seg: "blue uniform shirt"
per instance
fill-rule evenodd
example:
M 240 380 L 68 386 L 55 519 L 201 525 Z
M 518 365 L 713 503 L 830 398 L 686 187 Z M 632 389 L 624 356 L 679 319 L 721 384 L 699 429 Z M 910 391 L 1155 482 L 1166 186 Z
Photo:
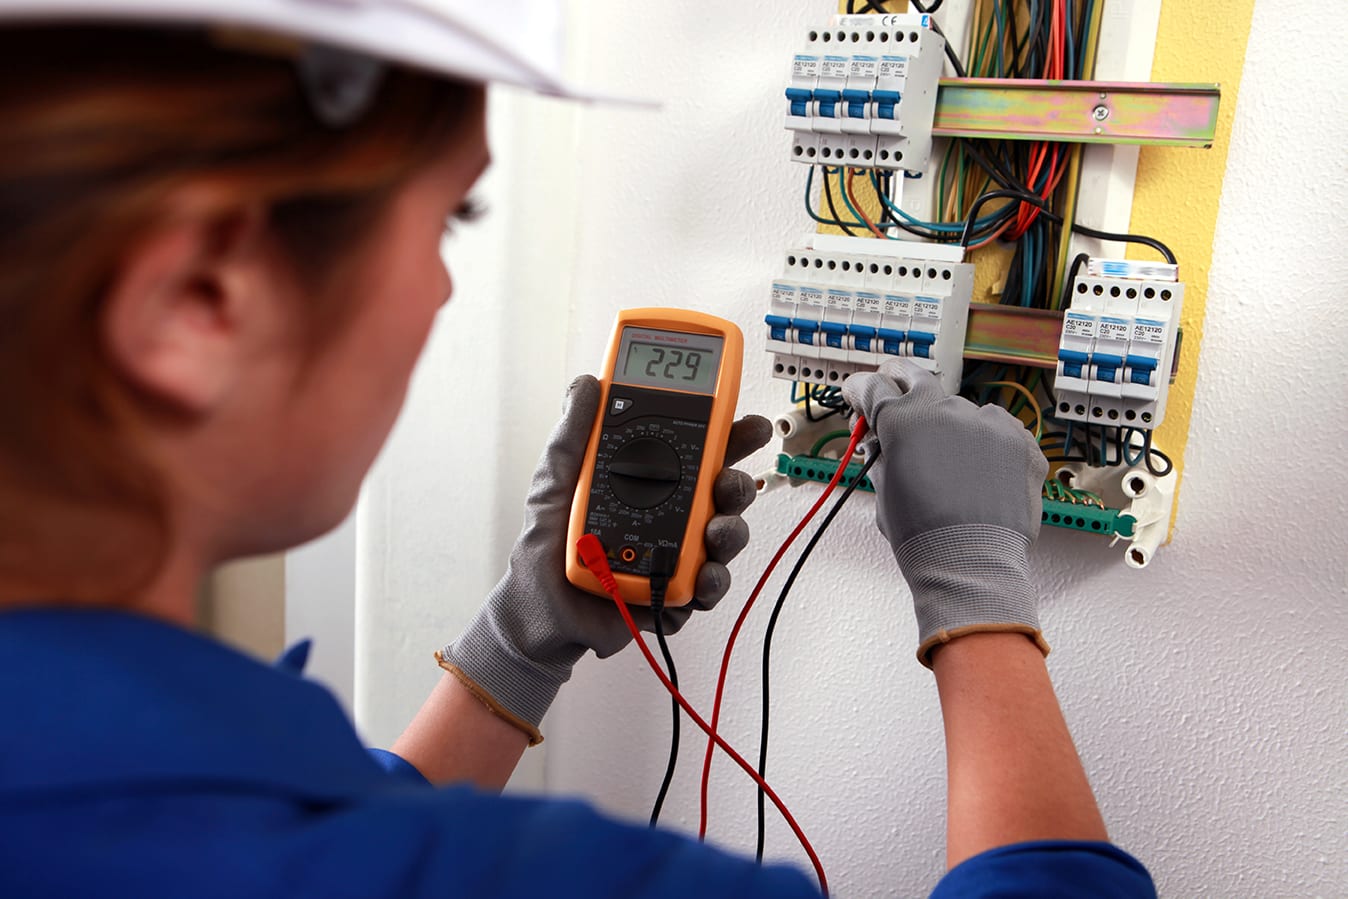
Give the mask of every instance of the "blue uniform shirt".
M 330 693 L 290 671 L 265 666 L 203 637 L 150 619 L 110 612 L 35 609 L 0 616 L 0 896 L 219 897 L 487 897 L 491 896 L 810 897 L 819 893 L 805 873 L 785 866 L 760 866 L 677 835 L 614 822 L 578 802 L 503 797 L 463 787 L 431 789 L 411 766 L 392 754 L 368 754 Z M 1011 847 L 984 854 L 952 870 L 937 895 L 1034 895 L 1153 896 L 1145 868 L 1107 844 L 1050 843 Z M 1067 883 L 1079 892 L 1053 893 L 1034 887 Z

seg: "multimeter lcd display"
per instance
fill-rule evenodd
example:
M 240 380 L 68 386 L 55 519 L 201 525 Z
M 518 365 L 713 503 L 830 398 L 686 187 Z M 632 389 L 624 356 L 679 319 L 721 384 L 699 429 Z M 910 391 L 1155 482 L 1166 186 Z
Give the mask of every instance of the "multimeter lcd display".
M 624 329 L 613 379 L 624 384 L 655 387 L 704 394 L 714 394 L 724 339 L 717 336 L 628 327 Z

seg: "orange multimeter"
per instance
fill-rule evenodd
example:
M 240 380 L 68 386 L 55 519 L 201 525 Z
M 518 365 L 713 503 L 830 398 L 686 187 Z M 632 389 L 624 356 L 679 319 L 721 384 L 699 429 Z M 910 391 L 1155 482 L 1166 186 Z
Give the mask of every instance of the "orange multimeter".
M 598 580 L 581 562 L 575 545 L 584 533 L 594 533 L 602 544 L 626 602 L 650 604 L 651 553 L 658 546 L 676 551 L 678 561 L 666 588 L 665 605 L 682 606 L 693 597 L 695 579 L 706 558 L 704 530 L 714 511 L 712 492 L 714 479 L 721 470 L 738 397 L 743 357 L 743 337 L 736 324 L 707 314 L 672 308 L 643 308 L 620 311 L 613 329 L 601 379 L 601 407 L 592 431 L 573 503 L 568 532 L 566 569 L 569 582 L 598 596 L 608 596 Z

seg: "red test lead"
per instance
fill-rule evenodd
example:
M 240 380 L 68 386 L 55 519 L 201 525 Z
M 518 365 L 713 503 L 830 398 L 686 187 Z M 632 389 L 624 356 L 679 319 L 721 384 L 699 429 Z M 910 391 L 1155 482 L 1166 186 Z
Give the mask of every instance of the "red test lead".
M 728 637 L 718 677 L 711 723 L 711 733 L 717 728 L 731 655 L 739 633 L 752 607 L 781 558 L 827 500 L 843 477 L 848 463 L 867 430 L 867 424 L 864 417 L 858 416 L 846 449 L 832 478 L 816 501 L 778 549 L 761 576 L 741 611 Z M 705 838 L 708 807 L 708 792 L 713 752 L 713 746 L 709 740 L 704 758 L 700 789 L 700 813 L 699 838 Z
M 581 560 L 602 585 L 616 604 L 635 642 L 653 671 L 672 696 L 700 729 L 706 733 L 714 745 L 718 746 L 747 773 L 772 801 L 794 833 L 813 865 L 823 896 L 828 897 L 827 879 L 821 862 L 802 830 L 781 799 L 749 763 L 716 733 L 713 729 L 691 706 L 665 674 L 642 637 L 622 596 L 616 580 L 610 568 L 607 555 L 601 542 L 595 535 L 587 533 L 578 540 L 576 546 Z

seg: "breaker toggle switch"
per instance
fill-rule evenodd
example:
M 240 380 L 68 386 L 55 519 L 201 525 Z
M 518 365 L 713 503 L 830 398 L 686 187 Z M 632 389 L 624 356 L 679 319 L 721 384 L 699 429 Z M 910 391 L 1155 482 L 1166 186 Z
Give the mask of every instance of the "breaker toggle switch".
M 784 92 L 790 103 L 790 116 L 805 117 L 809 115 L 808 108 L 809 103 L 813 97 L 813 93 L 810 89 L 796 88 L 789 88 Z
M 818 321 L 797 318 L 792 320 L 792 324 L 796 328 L 798 337 L 797 342 L 809 346 L 816 346 L 815 338 L 819 325 Z
M 868 326 L 854 325 L 849 325 L 849 331 L 853 339 L 852 344 L 854 349 L 864 352 L 872 352 L 872 342 L 876 335 L 876 329 Z
M 789 341 L 788 331 L 792 324 L 791 319 L 783 316 L 771 315 L 767 315 L 764 322 L 769 326 L 770 332 L 770 339 L 774 341 L 785 342 Z
M 1130 383 L 1151 386 L 1153 372 L 1157 369 L 1158 360 L 1148 357 L 1130 355 L 1125 358 L 1128 371 L 1128 379 Z
M 1123 357 L 1107 354 L 1095 353 L 1092 358 L 1095 368 L 1095 380 L 1114 383 L 1119 383 L 1118 371 L 1123 365 Z
M 881 119 L 896 120 L 895 110 L 901 99 L 901 95 L 898 91 L 876 90 L 871 93 L 876 105 L 876 117 Z
M 905 332 L 891 329 L 879 328 L 878 333 L 881 343 L 881 353 L 898 356 L 902 354 L 902 347 L 905 337 Z
M 909 332 L 909 337 L 912 344 L 913 355 L 922 358 L 930 358 L 932 347 L 936 340 L 936 335 L 932 333 L 914 330 Z
M 845 111 L 848 118 L 857 119 L 864 119 L 866 115 L 866 107 L 870 99 L 869 91 L 850 89 L 842 91 L 842 97 L 846 107 Z
M 1089 354 L 1060 348 L 1058 355 L 1059 360 L 1063 362 L 1062 374 L 1067 377 L 1080 379 L 1084 379 L 1084 367 L 1089 364 L 1090 358 Z
M 842 97 L 841 92 L 837 90 L 815 89 L 813 93 L 813 98 L 819 102 L 819 115 L 824 117 L 835 118 L 837 105 L 841 102 Z
M 847 329 L 847 325 L 841 323 L 829 321 L 823 321 L 818 325 L 824 333 L 824 345 L 837 349 L 844 349 L 843 339 Z

